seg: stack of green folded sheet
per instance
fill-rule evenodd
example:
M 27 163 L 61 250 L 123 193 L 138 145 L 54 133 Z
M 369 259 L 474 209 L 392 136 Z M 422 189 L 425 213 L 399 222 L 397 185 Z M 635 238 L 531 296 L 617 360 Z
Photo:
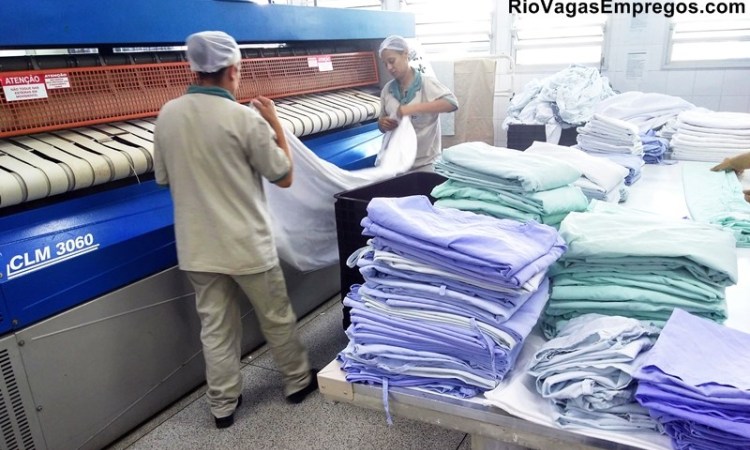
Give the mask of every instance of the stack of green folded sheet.
M 714 226 L 686 220 L 672 219 L 594 200 L 587 213 L 570 213 L 560 225 L 560 234 L 568 245 L 568 251 L 549 271 L 552 281 L 551 296 L 543 317 L 543 330 L 548 337 L 556 335 L 559 328 L 569 319 L 587 313 L 625 316 L 663 325 L 676 306 L 696 315 L 720 322 L 726 319 L 725 287 L 736 283 L 738 270 L 734 238 L 731 233 Z
M 536 155 L 493 146 L 479 142 L 468 142 L 446 149 L 435 165 L 436 172 L 448 177 L 448 181 L 434 188 L 431 194 L 436 200 L 436 206 L 460 209 L 497 217 L 523 221 L 532 220 L 557 227 L 569 212 L 576 211 L 585 211 L 589 201 L 579 188 L 569 185 L 580 178 L 581 171 L 566 162 L 543 155 Z

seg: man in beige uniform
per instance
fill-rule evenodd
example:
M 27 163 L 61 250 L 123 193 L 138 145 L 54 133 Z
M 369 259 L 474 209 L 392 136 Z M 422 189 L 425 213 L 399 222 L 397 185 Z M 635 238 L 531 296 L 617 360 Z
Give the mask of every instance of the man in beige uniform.
M 241 105 L 233 99 L 240 80 L 240 50 L 233 38 L 222 32 L 201 32 L 187 38 L 187 55 L 191 69 L 198 74 L 198 84 L 190 87 L 186 94 L 164 105 L 157 120 L 154 145 L 156 183 L 169 186 L 174 204 L 176 242 L 179 265 L 186 273 L 195 288 L 197 309 L 202 325 L 201 335 L 208 388 L 206 395 L 217 427 L 224 428 L 233 424 L 235 411 L 241 401 L 242 380 L 240 366 L 242 332 L 238 288 L 245 293 L 256 311 L 262 332 L 283 375 L 284 392 L 289 402 L 298 403 L 317 388 L 316 374 L 310 369 L 307 352 L 296 335 L 296 317 L 290 304 L 269 223 L 269 215 L 262 185 L 262 176 L 281 187 L 289 187 L 292 181 L 291 155 L 272 101 L 261 96 L 253 101 L 254 108 Z

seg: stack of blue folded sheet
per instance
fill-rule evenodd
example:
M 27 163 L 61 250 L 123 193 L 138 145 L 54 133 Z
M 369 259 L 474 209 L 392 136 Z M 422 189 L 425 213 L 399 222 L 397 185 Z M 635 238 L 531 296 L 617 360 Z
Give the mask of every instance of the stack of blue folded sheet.
M 655 130 L 649 130 L 645 133 L 640 135 L 644 150 L 643 159 L 646 164 L 659 164 L 663 162 L 666 153 L 669 147 L 669 140 L 665 138 L 657 137 Z
M 351 308 L 352 325 L 346 330 L 351 342 L 338 356 L 348 381 L 381 384 L 385 386 L 416 386 L 460 397 L 470 397 L 495 388 L 512 367 L 524 340 L 538 320 L 548 298 L 549 285 L 546 275 L 547 268 L 564 253 L 566 246 L 554 228 L 533 222 L 524 223 L 494 218 L 463 211 L 434 207 L 425 195 L 401 198 L 374 198 L 368 206 L 368 215 L 362 222 L 364 235 L 372 236 L 370 245 L 357 255 L 357 264 L 366 281 L 362 286 L 353 286 L 343 302 Z
M 550 399 L 558 414 L 556 422 L 565 428 L 593 428 L 612 431 L 625 431 L 658 430 L 659 426 L 649 415 L 648 411 L 637 403 L 634 397 L 636 385 L 633 375 L 639 367 L 646 351 L 651 348 L 659 332 L 659 328 L 634 319 L 617 316 L 607 316 L 596 314 L 585 314 L 571 320 L 563 327 L 557 337 L 549 341 L 537 350 L 529 365 L 528 373 L 536 378 L 536 390 L 545 398 Z
M 647 321 L 662 326 L 676 307 L 718 322 L 724 321 L 727 316 L 725 288 L 737 282 L 738 273 L 736 248 L 733 234 L 714 226 L 681 219 L 674 219 L 593 200 L 587 213 L 572 213 L 561 223 L 560 232 L 569 249 L 561 260 L 550 269 L 552 288 L 550 299 L 542 320 L 543 330 L 548 337 L 555 336 L 565 321 L 587 313 L 624 316 Z
M 434 188 L 431 194 L 436 200 L 436 205 L 521 221 L 533 220 L 556 227 L 567 214 L 573 211 L 585 211 L 589 201 L 580 188 L 571 184 L 579 180 L 582 174 L 580 169 L 564 161 L 544 155 L 521 152 L 500 147 L 494 147 L 482 142 L 467 142 L 445 149 L 440 158 L 435 164 L 435 171 L 450 180 Z
M 677 308 L 666 324 L 655 345 L 647 354 L 643 366 L 634 374 L 638 381 L 636 399 L 660 422 L 671 439 L 675 449 L 750 449 L 750 359 L 750 335 L 697 317 Z

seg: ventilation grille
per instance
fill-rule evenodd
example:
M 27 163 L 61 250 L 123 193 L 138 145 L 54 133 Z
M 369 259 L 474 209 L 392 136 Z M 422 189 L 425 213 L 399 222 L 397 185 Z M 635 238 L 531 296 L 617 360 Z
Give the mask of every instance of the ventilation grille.
M 183 94 L 194 79 L 187 62 L 76 68 L 17 72 L 0 72 L 0 82 L 3 86 L 0 96 L 0 138 L 130 119 L 155 116 L 164 103 Z M 247 102 L 259 95 L 274 98 L 353 87 L 378 84 L 376 60 L 372 51 L 340 54 L 243 59 L 242 64 L 242 77 L 237 97 L 240 102 Z
M 0 430 L 2 437 L 0 448 L 11 450 L 32 450 L 36 449 L 33 439 L 32 433 L 23 405 L 23 401 L 17 384 L 8 350 L 0 350 L 0 372 L 2 376 L 2 384 L 0 384 Z

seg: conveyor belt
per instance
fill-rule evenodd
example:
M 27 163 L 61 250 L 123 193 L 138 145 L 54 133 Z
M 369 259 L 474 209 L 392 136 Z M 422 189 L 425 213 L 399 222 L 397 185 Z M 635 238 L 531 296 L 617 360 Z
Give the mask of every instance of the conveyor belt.
M 276 100 L 277 113 L 283 124 L 294 134 L 299 137 L 339 128 L 377 118 L 380 111 L 380 101 L 379 97 L 355 90 L 342 90 L 329 93 L 304 95 Z
M 0 141 L 0 207 L 9 206 L 149 172 L 153 169 L 153 147 L 155 118 L 112 123 L 12 138 Z M 299 137 L 341 128 L 376 118 L 380 111 L 380 99 L 376 96 L 352 89 L 326 93 L 303 95 L 276 100 L 277 111 L 282 124 Z

